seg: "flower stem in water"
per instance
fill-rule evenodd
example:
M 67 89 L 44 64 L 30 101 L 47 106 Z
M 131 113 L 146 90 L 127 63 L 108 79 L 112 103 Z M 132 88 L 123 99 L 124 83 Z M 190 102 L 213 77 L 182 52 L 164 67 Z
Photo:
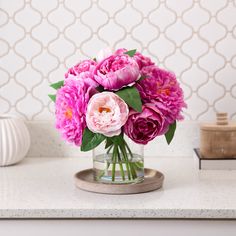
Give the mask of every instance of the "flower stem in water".
M 114 145 L 114 147 L 112 155 L 112 164 L 113 162 L 112 167 L 112 181 L 116 180 L 115 179 L 115 173 L 117 158 L 117 145 Z
M 122 176 L 122 180 L 125 180 L 125 174 L 123 168 L 121 157 L 119 151 L 118 146 L 116 146 L 117 150 L 118 159 L 120 168 L 121 176 Z

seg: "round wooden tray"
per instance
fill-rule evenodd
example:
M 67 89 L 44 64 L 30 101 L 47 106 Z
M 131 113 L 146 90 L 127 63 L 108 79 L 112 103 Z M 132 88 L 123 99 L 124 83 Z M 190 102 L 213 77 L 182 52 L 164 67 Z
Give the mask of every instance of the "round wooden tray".
M 93 177 L 93 170 L 91 169 L 87 169 L 79 172 L 75 174 L 75 185 L 79 188 L 86 191 L 107 194 L 133 194 L 142 193 L 146 192 L 153 191 L 162 187 L 164 176 L 162 173 L 153 169 L 149 169 L 145 168 L 144 173 L 145 171 L 145 177 L 143 182 L 135 184 L 107 184 L 96 182 Z

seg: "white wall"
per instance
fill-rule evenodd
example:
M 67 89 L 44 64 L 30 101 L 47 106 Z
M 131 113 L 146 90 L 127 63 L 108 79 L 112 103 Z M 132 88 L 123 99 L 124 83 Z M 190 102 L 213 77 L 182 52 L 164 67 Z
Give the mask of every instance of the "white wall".
M 53 120 L 53 105 L 46 96 L 50 92 L 49 83 L 62 79 L 66 68 L 74 64 L 79 60 L 86 57 L 93 57 L 98 50 L 109 45 L 114 48 L 122 47 L 135 48 L 152 57 L 160 66 L 173 70 L 177 75 L 183 87 L 188 105 L 185 116 L 187 120 L 199 120 L 212 119 L 215 111 L 228 111 L 232 118 L 236 119 L 236 1 L 218 0 L 120 0 L 113 1 L 108 0 L 12 0 L 0 0 L 0 53 L 1 57 L 0 64 L 0 113 L 15 113 L 29 120 Z

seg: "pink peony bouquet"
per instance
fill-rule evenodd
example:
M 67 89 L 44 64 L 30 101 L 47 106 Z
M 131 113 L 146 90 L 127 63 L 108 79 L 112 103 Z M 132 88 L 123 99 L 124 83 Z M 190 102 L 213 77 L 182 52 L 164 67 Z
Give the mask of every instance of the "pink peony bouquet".
M 174 135 L 177 120 L 183 119 L 181 112 L 186 105 L 183 98 L 183 92 L 173 73 L 160 68 L 149 58 L 134 50 L 118 49 L 113 53 L 108 50 L 104 50 L 99 53 L 96 59 L 89 59 L 80 62 L 68 70 L 63 81 L 60 81 L 50 86 L 57 90 L 56 95 L 49 95 L 51 99 L 55 102 L 56 127 L 62 135 L 64 139 L 80 147 L 82 151 L 88 151 L 93 149 L 105 140 L 106 144 L 105 148 L 118 154 L 112 155 L 112 158 L 120 158 L 119 151 L 127 163 L 127 153 L 132 154 L 124 138 L 125 135 L 138 144 L 146 144 L 158 136 L 165 135 L 168 144 L 170 143 Z

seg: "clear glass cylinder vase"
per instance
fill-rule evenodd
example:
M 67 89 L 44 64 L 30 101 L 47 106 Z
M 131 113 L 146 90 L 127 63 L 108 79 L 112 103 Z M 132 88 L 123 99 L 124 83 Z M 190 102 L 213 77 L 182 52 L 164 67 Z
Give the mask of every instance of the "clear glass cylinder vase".
M 143 145 L 136 144 L 129 139 L 124 138 L 124 142 L 116 144 L 112 143 L 109 147 L 109 143 L 107 141 L 101 144 L 93 150 L 93 163 L 94 179 L 98 182 L 114 184 L 128 184 L 139 183 L 144 180 L 144 149 Z

